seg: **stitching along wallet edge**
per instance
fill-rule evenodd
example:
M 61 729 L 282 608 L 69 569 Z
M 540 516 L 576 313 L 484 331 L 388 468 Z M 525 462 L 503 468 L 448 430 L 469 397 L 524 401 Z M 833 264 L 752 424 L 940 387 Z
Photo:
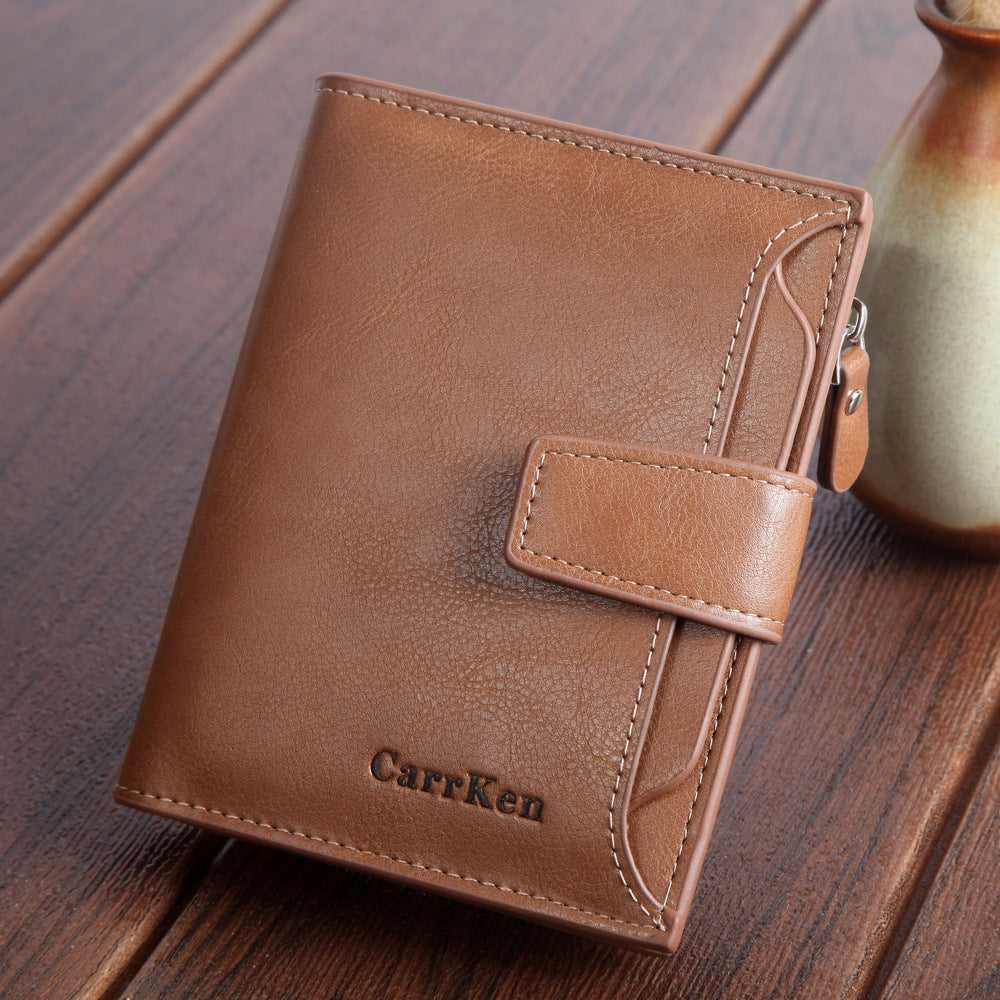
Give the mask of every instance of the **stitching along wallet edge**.
M 847 325 L 871 217 L 864 191 L 352 77 L 322 77 L 237 367 L 118 788 L 117 802 L 260 843 L 266 843 L 629 947 L 660 953 L 677 948 L 726 779 L 761 645 L 781 639 L 816 486 L 804 476 Z

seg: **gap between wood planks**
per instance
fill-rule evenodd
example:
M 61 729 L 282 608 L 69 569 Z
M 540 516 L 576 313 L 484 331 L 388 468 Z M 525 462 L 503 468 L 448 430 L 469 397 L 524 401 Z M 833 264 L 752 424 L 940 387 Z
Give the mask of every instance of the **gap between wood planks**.
M 719 119 L 717 126 L 701 146 L 706 153 L 717 151 L 769 80 L 825 0 L 810 0 L 786 26 L 762 58 L 756 71 Z M 223 841 L 193 868 L 177 899 L 153 930 L 131 956 L 127 965 L 107 984 L 102 994 L 105 1000 L 130 1000 L 129 988 L 136 975 L 156 949 L 177 918 L 187 907 L 211 869 L 217 864 L 226 852 L 227 843 Z M 150 138 L 147 144 L 128 159 L 113 176 L 109 176 L 104 189 L 96 193 L 74 218 L 67 223 L 47 249 L 51 249 L 99 200 L 156 141 L 237 59 L 257 36 L 246 39 L 238 51 L 232 50 L 224 63 L 218 62 L 197 88 L 192 87 L 182 103 L 178 101 L 176 110 Z M 281 11 L 277 11 L 260 26 L 265 28 Z M 284 0 L 283 10 L 292 0 Z M 43 252 L 33 263 L 42 260 Z
M 899 908 L 898 917 L 878 958 L 873 962 L 871 975 L 861 994 L 864 1000 L 879 1000 L 883 995 L 898 965 L 903 957 L 920 914 L 960 831 L 978 790 L 987 776 L 989 762 L 994 755 L 1000 752 L 1000 703 L 997 703 L 974 749 L 969 755 L 958 791 L 949 804 L 937 835 L 910 893 Z
M 188 81 L 112 150 L 111 154 L 77 187 L 81 197 L 71 203 L 71 210 L 63 209 L 54 217 L 43 222 L 34 232 L 48 234 L 48 242 L 38 245 L 36 256 L 28 262 L 9 287 L 13 287 L 49 255 L 91 212 L 115 186 L 171 129 L 242 56 L 289 5 L 292 0 L 284 0 L 280 5 L 273 6 L 255 22 L 256 30 L 247 30 L 202 65 Z M 190 870 L 181 885 L 181 889 L 168 911 L 156 921 L 150 940 L 129 957 L 129 961 L 92 995 L 110 997 L 126 991 L 131 972 L 140 967 L 200 885 L 225 848 L 221 843 L 206 844 L 205 855 Z M 724 110 L 716 117 L 722 123 L 704 147 L 716 150 L 721 137 L 755 98 L 760 88 L 793 42 L 819 4 L 815 2 L 764 50 L 750 82 L 734 97 L 728 99 Z M 23 240 L 16 253 L 24 254 L 26 245 Z
M 211 867 L 216 864 L 226 849 L 228 841 L 219 835 L 201 830 L 196 834 L 201 840 L 201 846 L 185 882 L 176 899 L 157 921 L 146 937 L 148 947 L 137 947 L 119 969 L 111 974 L 105 986 L 97 992 L 86 991 L 78 1000 L 113 1000 L 123 995 L 156 946 L 196 894 Z
M 810 24 L 825 0 L 812 0 L 809 4 L 802 9 L 798 17 L 789 22 L 784 33 L 777 40 L 767 58 L 762 61 L 758 75 L 750 81 L 743 93 L 734 103 L 729 114 L 723 118 L 718 127 L 704 147 L 704 152 L 714 153 L 720 149 L 739 125 L 744 115 L 755 99 L 765 88 L 784 59 L 806 28 Z
M 212 85 L 266 30 L 294 0 L 265 0 L 257 14 L 251 17 L 244 27 L 191 74 L 188 80 L 173 92 L 142 121 L 138 123 L 76 187 L 54 213 L 25 235 L 0 266 L 0 300 L 6 297 L 66 236 Z
M 240 56 L 241 56 L 295 0 L 271 0 L 244 28 L 190 76 L 189 80 L 133 129 L 83 181 L 55 213 L 26 234 L 0 267 L 0 300 L 6 297 L 73 229 Z M 764 88 L 777 67 L 825 0 L 811 0 L 787 26 L 760 64 L 758 73 L 751 79 L 703 146 L 705 152 L 716 152 L 735 129 L 758 93 Z
M 40 227 L 41 238 L 36 246 L 23 244 L 17 259 L 23 263 L 18 270 L 0 274 L 0 299 L 8 293 L 43 260 L 130 170 L 238 60 L 294 1 L 278 0 L 275 7 L 261 16 L 247 31 L 194 75 L 187 86 L 162 105 L 91 177 L 72 210 Z M 131 1000 L 129 987 L 181 913 L 187 908 L 211 870 L 225 854 L 229 841 L 212 836 L 219 844 L 206 844 L 204 855 L 192 869 L 178 897 L 122 968 L 106 985 L 95 1000 Z M 719 119 L 718 124 L 701 147 L 704 152 L 715 153 L 736 127 L 825 1 L 810 0 L 788 24 L 761 60 L 757 70 Z

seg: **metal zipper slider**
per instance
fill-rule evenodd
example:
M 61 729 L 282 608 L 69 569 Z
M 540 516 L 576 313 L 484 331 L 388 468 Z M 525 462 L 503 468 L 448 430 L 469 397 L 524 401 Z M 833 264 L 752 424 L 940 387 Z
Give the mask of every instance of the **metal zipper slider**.
M 847 350 L 854 345 L 866 351 L 865 334 L 868 318 L 868 310 L 866 304 L 858 298 L 854 298 L 846 327 L 842 337 L 837 359 L 833 381 L 833 386 L 839 386 L 842 378 L 842 359 Z
M 824 486 L 837 492 L 843 492 L 851 487 L 861 472 L 868 448 L 867 381 L 869 362 L 865 341 L 868 310 L 862 301 L 855 298 L 838 353 L 832 386 L 827 400 L 819 461 L 819 480 Z

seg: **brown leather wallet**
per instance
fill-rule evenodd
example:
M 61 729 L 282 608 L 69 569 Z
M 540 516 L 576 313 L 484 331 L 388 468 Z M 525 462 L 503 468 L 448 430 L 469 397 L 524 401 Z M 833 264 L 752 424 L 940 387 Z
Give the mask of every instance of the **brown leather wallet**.
M 780 640 L 803 547 L 815 485 L 804 476 L 842 344 L 871 217 L 864 191 L 356 78 L 323 77 L 244 343 L 116 795 L 118 802 L 650 952 L 676 948 L 711 832 L 762 643 Z M 857 398 L 832 423 L 849 436 Z M 857 465 L 857 443 L 833 451 Z

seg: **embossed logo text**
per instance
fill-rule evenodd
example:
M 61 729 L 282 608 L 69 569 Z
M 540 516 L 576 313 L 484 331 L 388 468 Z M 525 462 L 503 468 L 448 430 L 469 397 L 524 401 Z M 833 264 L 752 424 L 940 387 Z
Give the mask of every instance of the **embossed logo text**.
M 430 768 L 406 762 L 400 763 L 400 753 L 390 749 L 380 749 L 373 757 L 370 764 L 370 772 L 377 781 L 385 783 L 393 782 L 402 789 L 410 789 L 462 803 L 537 822 L 542 822 L 543 802 L 541 798 L 525 795 L 509 789 L 501 791 L 497 779 L 470 771 L 457 775 L 443 774 Z

